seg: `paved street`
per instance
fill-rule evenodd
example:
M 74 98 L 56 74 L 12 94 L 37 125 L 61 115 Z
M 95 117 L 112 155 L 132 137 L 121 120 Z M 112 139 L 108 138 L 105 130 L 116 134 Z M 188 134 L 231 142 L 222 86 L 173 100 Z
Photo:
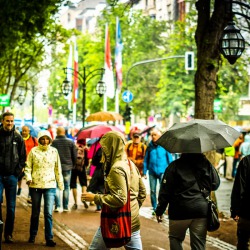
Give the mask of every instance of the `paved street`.
M 78 209 L 68 213 L 62 212 L 58 213 L 54 213 L 54 229 L 55 237 L 60 238 L 64 244 L 57 239 L 58 245 L 57 249 L 88 249 L 88 246 L 96 230 L 100 224 L 100 214 L 95 212 L 95 206 L 91 206 L 86 210 L 80 200 L 80 196 L 79 195 Z M 152 216 L 152 211 L 150 206 L 149 195 L 146 201 L 140 212 L 141 218 L 141 232 L 144 250 L 156 250 L 154 249 L 163 250 L 168 249 L 168 220 L 166 216 L 162 224 L 157 223 L 154 216 Z M 12 250 L 16 249 L 20 250 L 33 249 L 42 249 L 46 248 L 44 245 L 44 233 L 42 229 L 39 229 L 39 234 L 35 245 L 31 245 L 27 244 L 29 222 L 29 218 L 26 219 L 26 232 L 22 232 L 21 236 L 19 230 L 14 231 L 14 238 L 20 241 L 12 245 L 7 245 L 3 243 L 3 250 Z M 219 210 L 226 214 L 229 214 L 230 199 L 230 195 L 233 182 L 229 182 L 222 178 L 220 187 L 216 194 L 218 201 Z M 215 250 L 217 249 L 226 250 L 237 249 L 233 246 L 220 240 L 208 236 L 206 249 L 211 250 Z M 27 191 L 26 185 L 24 184 L 24 189 L 21 197 L 18 198 L 18 204 L 17 209 L 19 212 L 21 208 L 25 208 L 28 217 L 30 216 L 30 205 L 26 203 Z M 184 250 L 190 249 L 189 244 L 189 235 L 187 234 L 184 244 Z M 71 207 L 73 204 L 72 195 L 69 202 Z M 41 217 L 41 227 L 43 224 L 43 217 Z M 148 181 L 146 180 L 145 182 L 148 190 Z M 20 217 L 15 218 L 20 223 Z
M 219 211 L 224 213 L 229 216 L 230 214 L 230 200 L 231 192 L 233 185 L 233 181 L 229 181 L 224 178 L 221 177 L 221 184 L 219 188 L 216 192 L 217 201 L 218 203 L 218 207 Z

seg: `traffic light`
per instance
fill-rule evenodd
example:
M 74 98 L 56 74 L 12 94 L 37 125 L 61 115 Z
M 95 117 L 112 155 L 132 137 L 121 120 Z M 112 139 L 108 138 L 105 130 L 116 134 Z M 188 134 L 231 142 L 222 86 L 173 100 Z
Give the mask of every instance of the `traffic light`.
M 124 116 L 125 121 L 130 121 L 131 119 L 132 111 L 132 107 L 127 105 L 123 116 Z
M 128 120 L 131 121 L 132 109 L 132 107 L 131 106 L 127 106 Z
M 194 52 L 188 51 L 189 52 L 185 52 L 185 70 L 194 70 Z

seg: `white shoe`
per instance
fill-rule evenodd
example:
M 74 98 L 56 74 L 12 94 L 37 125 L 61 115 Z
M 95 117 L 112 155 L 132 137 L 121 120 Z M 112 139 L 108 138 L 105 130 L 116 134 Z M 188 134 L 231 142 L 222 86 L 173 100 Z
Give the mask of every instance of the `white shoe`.
M 60 207 L 55 207 L 54 212 L 60 212 Z

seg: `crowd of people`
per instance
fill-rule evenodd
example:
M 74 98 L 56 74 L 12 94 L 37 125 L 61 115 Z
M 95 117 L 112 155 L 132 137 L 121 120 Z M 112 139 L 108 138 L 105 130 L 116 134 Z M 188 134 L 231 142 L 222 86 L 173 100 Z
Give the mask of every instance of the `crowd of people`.
M 14 121 L 14 114 L 7 112 L 1 115 L 0 140 L 0 218 L 3 221 L 1 207 L 3 200 L 3 193 L 5 189 L 6 208 L 7 212 L 4 226 L 4 237 L 6 243 L 13 243 L 13 232 L 15 216 L 16 195 L 21 195 L 23 178 L 30 189 L 27 201 L 31 203 L 30 234 L 28 241 L 34 244 L 38 230 L 42 197 L 44 201 L 44 212 L 45 238 L 47 246 L 53 247 L 57 244 L 53 239 L 53 212 L 67 212 L 78 209 L 78 198 L 80 198 L 86 210 L 90 205 L 96 205 L 96 211 L 101 212 L 104 204 L 113 209 L 121 207 L 128 201 L 128 195 L 130 199 L 132 223 L 132 238 L 125 246 L 126 249 L 142 249 L 140 230 L 139 210 L 146 197 L 146 190 L 143 179 L 149 178 L 150 196 L 152 212 L 160 223 L 167 210 L 169 218 L 169 231 L 170 249 L 176 250 L 181 249 L 188 228 L 190 233 L 190 244 L 192 249 L 202 250 L 206 248 L 206 228 L 208 208 L 207 202 L 201 191 L 200 184 L 204 187 L 208 195 L 220 186 L 220 169 L 224 169 L 224 175 L 227 180 L 235 180 L 232 192 L 231 207 L 231 216 L 238 224 L 238 244 L 237 249 L 248 249 L 248 242 L 250 238 L 250 218 L 248 212 L 250 208 L 250 135 L 241 135 L 232 146 L 217 152 L 217 161 L 214 167 L 203 153 L 184 153 L 180 155 L 174 155 L 156 143 L 161 134 L 160 130 L 155 127 L 149 131 L 150 139 L 148 143 L 142 141 L 142 131 L 136 128 L 131 132 L 129 140 L 121 133 L 113 131 L 105 134 L 90 145 L 85 139 L 76 141 L 72 138 L 68 138 L 65 128 L 57 127 L 55 136 L 50 127 L 39 132 L 37 138 L 30 136 L 29 126 L 22 126 L 21 134 L 15 130 Z M 103 240 L 101 228 L 98 228 L 89 249 L 107 249 Z M 69 207 L 70 189 L 75 203 Z M 81 185 L 81 194 L 77 194 L 77 185 Z M 221 160 L 225 166 L 221 167 Z

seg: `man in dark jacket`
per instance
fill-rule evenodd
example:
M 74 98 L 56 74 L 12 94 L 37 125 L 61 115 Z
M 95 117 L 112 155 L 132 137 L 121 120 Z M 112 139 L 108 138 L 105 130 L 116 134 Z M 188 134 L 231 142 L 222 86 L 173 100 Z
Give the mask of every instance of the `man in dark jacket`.
M 237 248 L 239 250 L 248 250 L 250 237 L 250 155 L 246 155 L 239 163 L 234 183 L 231 196 L 231 216 L 237 223 L 237 235 L 238 239 Z
M 208 203 L 201 191 L 205 188 L 207 192 L 205 196 L 209 195 L 210 192 L 215 190 L 219 187 L 220 181 L 217 171 L 215 169 L 203 154 L 188 153 L 182 154 L 180 158 L 172 162 L 165 171 L 160 190 L 158 200 L 158 204 L 155 212 L 157 217 L 158 222 L 161 222 L 163 215 L 168 205 L 169 225 L 169 230 L 170 250 L 182 249 L 182 243 L 185 237 L 188 228 L 190 232 L 190 241 L 191 249 L 205 250 L 206 245 L 207 223 Z
M 5 188 L 6 203 L 7 213 L 4 231 L 5 243 L 13 243 L 12 233 L 13 233 L 15 215 L 16 199 L 18 177 L 21 173 L 25 166 L 26 156 L 26 151 L 24 142 L 20 133 L 15 131 L 14 120 L 14 114 L 9 112 L 2 113 L 2 116 L 0 130 L 0 220 L 2 220 L 2 212 L 1 205 L 3 202 L 3 191 Z
M 57 130 L 57 135 L 54 141 L 52 142 L 52 146 L 56 148 L 58 151 L 61 163 L 62 168 L 62 172 L 64 180 L 63 202 L 63 210 L 64 212 L 68 212 L 69 210 L 68 206 L 69 200 L 70 186 L 70 182 L 72 169 L 75 165 L 76 164 L 77 152 L 76 146 L 74 142 L 70 139 L 67 138 L 65 134 L 65 129 L 62 127 L 58 127 Z M 55 212 L 59 212 L 60 206 L 61 208 L 60 195 L 60 191 L 58 188 L 57 190 L 55 202 Z

